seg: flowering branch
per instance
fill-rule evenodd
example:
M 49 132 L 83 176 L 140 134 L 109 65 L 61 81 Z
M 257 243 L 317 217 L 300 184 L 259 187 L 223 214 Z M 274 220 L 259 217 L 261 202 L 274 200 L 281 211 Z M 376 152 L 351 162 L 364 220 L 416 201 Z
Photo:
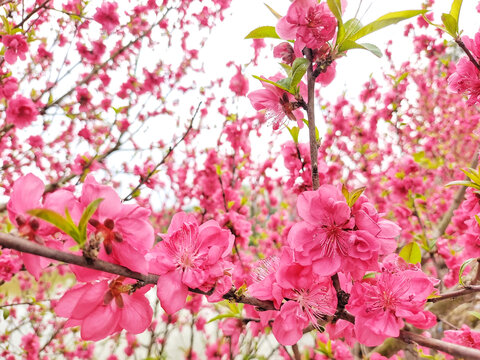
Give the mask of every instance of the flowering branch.
M 455 37 L 455 41 L 461 49 L 465 52 L 469 59 L 475 66 L 480 72 L 480 65 L 461 39 L 460 37 L 456 38 Z
M 145 285 L 150 284 L 157 284 L 159 276 L 155 274 L 143 274 L 128 269 L 122 266 L 98 259 L 86 259 L 85 257 L 50 248 L 22 238 L 8 234 L 0 233 L 0 246 L 22 252 L 40 256 L 51 259 L 91 269 L 105 272 L 121 276 L 138 280 Z M 263 301 L 256 298 L 237 293 L 236 289 L 232 287 L 233 288 L 223 295 L 224 299 L 240 303 L 252 305 L 263 310 L 275 310 L 272 301 Z M 188 288 L 192 292 L 206 295 L 210 294 L 197 289 Z

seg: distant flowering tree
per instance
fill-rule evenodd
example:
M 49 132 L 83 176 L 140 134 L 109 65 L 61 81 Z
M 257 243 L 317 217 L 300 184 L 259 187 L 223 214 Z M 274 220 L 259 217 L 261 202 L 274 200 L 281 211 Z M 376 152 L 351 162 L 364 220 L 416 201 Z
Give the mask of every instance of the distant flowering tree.
M 89 359 L 109 354 L 108 360 L 131 358 L 239 359 L 244 358 L 327 359 L 480 358 L 480 333 L 475 329 L 479 314 L 476 308 L 480 277 L 480 173 L 478 167 L 480 72 L 480 34 L 460 36 L 459 18 L 462 0 L 453 0 L 449 12 L 439 16 L 431 10 L 433 0 L 418 5 L 419 9 L 391 12 L 365 25 L 358 18 L 346 19 L 347 1 L 292 0 L 284 17 L 268 5 L 277 23 L 255 29 L 245 37 L 254 40 L 251 63 L 228 62 L 231 79 L 210 77 L 207 83 L 194 75 L 203 70 L 200 54 L 211 29 L 224 18 L 231 1 L 148 0 L 133 2 L 32 0 L 1 2 L 0 112 L 1 194 L 7 200 L 0 207 L 0 308 L 3 312 L 1 358 L 46 359 L 50 358 Z M 405 35 L 410 37 L 415 51 L 410 60 L 397 66 L 394 42 L 385 52 L 390 68 L 387 75 L 374 73 L 354 102 L 340 96 L 333 104 L 322 99 L 319 90 L 340 76 L 336 65 L 358 48 L 381 57 L 382 51 L 373 44 L 361 42 L 366 35 L 406 20 Z M 274 40 L 273 55 L 281 71 L 257 78 L 263 88 L 251 90 L 245 67 L 256 65 L 267 47 L 266 38 Z M 455 62 L 442 35 L 450 36 L 465 55 Z M 246 96 L 256 112 L 236 106 Z M 319 108 L 323 116 L 323 127 L 315 125 Z M 279 147 L 280 133 L 292 136 Z M 209 134 L 207 147 L 201 147 L 203 133 Z M 201 104 L 190 104 L 192 96 L 203 98 Z M 313 341 L 302 340 L 307 333 L 313 334 Z M 220 127 L 212 119 L 224 119 Z

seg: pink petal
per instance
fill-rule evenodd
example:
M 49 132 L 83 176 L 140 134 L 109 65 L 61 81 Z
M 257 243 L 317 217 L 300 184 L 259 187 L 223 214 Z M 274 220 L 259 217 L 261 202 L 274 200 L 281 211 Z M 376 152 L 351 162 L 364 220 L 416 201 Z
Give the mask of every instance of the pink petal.
M 113 309 L 113 302 L 107 306 L 103 305 L 98 306 L 93 312 L 86 317 L 81 326 L 81 338 L 84 340 L 98 341 L 110 335 L 116 331 L 120 320 L 119 312 Z
M 157 284 L 157 295 L 161 303 L 162 308 L 169 314 L 173 314 L 184 307 L 186 302 L 186 298 L 188 294 L 188 287 L 181 282 L 182 274 L 179 270 L 175 270 L 167 273 L 159 277 Z
M 144 295 L 135 293 L 131 295 L 123 295 L 124 307 L 122 310 L 120 321 L 120 326 L 129 332 L 135 334 L 143 333 L 150 324 L 153 316 L 153 311 L 148 301 Z

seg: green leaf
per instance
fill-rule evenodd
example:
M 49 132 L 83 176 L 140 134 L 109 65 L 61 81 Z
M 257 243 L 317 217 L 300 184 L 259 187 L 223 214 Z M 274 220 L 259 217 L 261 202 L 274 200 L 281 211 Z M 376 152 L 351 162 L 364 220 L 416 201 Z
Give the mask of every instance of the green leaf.
M 376 46 L 372 44 L 366 43 L 360 44 L 348 39 L 343 42 L 340 46 L 338 52 L 343 52 L 352 49 L 361 49 L 369 51 L 378 57 L 382 57 L 382 53 L 380 49 Z
M 328 7 L 339 23 L 342 22 L 342 15 L 341 0 L 327 0 Z
M 458 33 L 458 24 L 454 17 L 453 16 L 449 14 L 443 13 L 441 17 L 443 23 L 445 27 L 446 32 L 453 37 L 457 37 Z
M 341 0 L 327 0 L 328 7 L 329 7 L 332 13 L 333 13 L 337 20 L 338 25 L 337 36 L 336 44 L 340 44 L 343 39 L 344 39 L 345 35 L 345 29 L 343 23 L 342 17 Z
M 318 142 L 319 138 L 319 132 L 317 127 L 315 127 L 315 133 L 316 139 Z M 302 119 L 302 120 L 307 127 L 309 126 L 309 124 L 308 120 L 304 119 Z
M 405 10 L 403 11 L 393 12 L 386 14 L 382 16 L 376 20 L 368 24 L 363 27 L 349 38 L 349 40 L 355 41 L 367 35 L 385 27 L 392 25 L 404 20 L 420 15 L 424 14 L 429 10 Z
M 236 318 L 240 316 L 238 314 L 230 313 L 225 313 L 227 314 L 222 314 L 218 315 L 207 321 L 207 323 L 210 323 L 219 320 L 227 318 Z
M 457 181 L 453 181 L 446 184 L 445 187 L 454 186 L 454 185 L 458 185 L 475 188 L 475 189 L 480 190 L 480 185 L 479 185 L 467 180 L 459 180 Z
M 278 80 L 276 84 L 280 86 L 284 89 L 288 89 L 286 91 L 293 94 L 295 93 L 295 87 L 292 86 L 292 78 L 287 77 L 287 78 L 282 79 Z
M 375 278 L 376 274 L 375 272 L 371 272 L 366 274 L 365 274 L 362 279 L 364 279 Z
M 469 168 L 467 169 L 461 169 L 461 170 L 470 180 L 476 184 L 480 185 L 480 175 L 475 169 Z
M 3 309 L 3 319 L 5 320 L 9 317 L 10 313 L 11 312 L 7 309 Z
M 292 74 L 291 87 L 295 87 L 299 84 L 307 70 L 310 63 L 308 59 L 304 58 L 296 58 L 293 63 L 292 66 Z
M 280 39 L 280 38 L 276 32 L 275 27 L 271 26 L 264 26 L 257 28 L 250 32 L 245 38 L 246 39 L 254 39 L 273 38 Z
M 264 3 L 264 4 L 277 19 L 279 19 L 283 16 L 281 15 L 268 5 L 269 4 Z
M 409 72 L 405 72 L 396 79 L 395 80 L 395 85 L 398 86 L 402 80 L 403 81 L 409 74 Z
M 477 318 L 478 319 L 480 319 L 480 313 L 475 311 L 469 311 L 469 314 Z
M 346 39 L 348 40 L 350 36 L 351 36 L 356 33 L 364 26 L 362 24 L 359 19 L 353 18 L 349 20 L 344 24 L 345 29 L 343 38 L 337 38 L 337 43 L 341 44 L 343 40 Z
M 80 239 L 79 245 L 82 246 L 86 243 L 87 237 L 87 226 L 88 222 L 93 215 L 97 209 L 100 203 L 105 199 L 101 198 L 100 198 L 93 201 L 87 206 L 82 215 L 79 222 L 78 227 L 81 238 Z
M 267 79 L 253 75 L 253 77 L 263 82 L 265 82 L 275 86 L 285 91 L 290 92 L 290 89 L 285 87 L 282 85 L 280 83 L 281 80 L 277 83 Z
M 452 4 L 451 9 L 449 14 L 454 18 L 458 26 L 459 17 L 460 11 L 462 4 L 463 0 L 454 0 Z
M 462 276 L 467 266 L 471 264 L 472 262 L 477 261 L 477 258 L 472 258 L 468 259 L 464 262 L 462 264 L 459 271 L 459 284 L 463 286 L 465 286 L 465 284 L 463 280 Z
M 279 63 L 279 64 L 283 69 L 285 72 L 288 78 L 289 76 L 290 78 L 292 71 L 292 67 L 284 63 Z
M 291 135 L 295 144 L 298 144 L 298 138 L 300 129 L 299 128 L 295 126 L 296 127 L 289 128 L 287 125 L 287 128 Z
M 354 189 L 354 190 L 350 192 L 349 197 L 348 205 L 351 207 L 355 204 L 358 199 L 362 194 L 366 188 L 367 187 L 359 187 L 361 188 Z
M 68 220 L 63 217 L 59 214 L 54 211 L 47 209 L 35 209 L 28 211 L 29 214 L 50 223 L 68 235 L 78 243 L 80 243 L 80 239 L 81 239 L 79 231 L 75 224 Z
M 419 246 L 416 242 L 411 242 L 403 247 L 399 254 L 399 256 L 403 258 L 407 263 L 416 264 L 421 262 L 421 250 Z

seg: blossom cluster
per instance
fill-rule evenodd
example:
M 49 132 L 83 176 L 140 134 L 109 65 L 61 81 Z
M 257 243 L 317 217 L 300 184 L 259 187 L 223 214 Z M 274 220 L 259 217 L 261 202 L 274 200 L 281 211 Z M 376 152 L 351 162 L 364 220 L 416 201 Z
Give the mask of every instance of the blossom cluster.
M 232 265 L 228 260 L 233 244 L 233 236 L 229 230 L 222 229 L 214 219 L 199 226 L 194 216 L 181 213 L 175 215 L 164 239 L 154 247 L 154 231 L 149 221 L 150 211 L 137 205 L 123 204 L 117 193 L 110 187 L 98 183 L 91 174 L 86 177 L 79 198 L 71 190 L 61 189 L 43 196 L 45 188 L 43 182 L 33 174 L 29 174 L 15 181 L 7 207 L 10 220 L 17 228 L 19 234 L 31 241 L 59 250 L 70 251 L 81 245 L 84 256 L 90 259 L 101 259 L 143 274 L 151 273 L 160 275 L 157 285 L 157 293 L 165 312 L 172 314 L 184 307 L 189 287 L 207 292 L 213 289 L 209 299 L 216 302 L 232 287 L 231 273 Z M 148 285 L 136 290 L 133 280 L 77 266 L 69 265 L 80 284 L 67 291 L 59 301 L 55 309 L 58 315 L 69 318 L 66 327 L 81 325 L 81 337 L 86 340 L 99 340 L 124 329 L 133 334 L 142 333 L 150 324 L 153 312 L 145 294 L 149 289 Z M 79 223 L 87 207 L 99 199 L 99 206 L 89 220 L 86 231 L 88 240 L 84 245 L 76 244 L 72 238 L 48 222 L 31 215 L 30 210 L 47 209 L 56 212 L 60 217 L 63 213 L 75 224 Z M 38 280 L 42 272 L 50 263 L 49 259 L 25 253 L 19 253 L 19 257 L 29 272 Z M 12 271 L 19 268 L 18 263 L 10 261 L 4 264 Z M 6 273 L 1 276 L 7 280 L 12 274 Z

